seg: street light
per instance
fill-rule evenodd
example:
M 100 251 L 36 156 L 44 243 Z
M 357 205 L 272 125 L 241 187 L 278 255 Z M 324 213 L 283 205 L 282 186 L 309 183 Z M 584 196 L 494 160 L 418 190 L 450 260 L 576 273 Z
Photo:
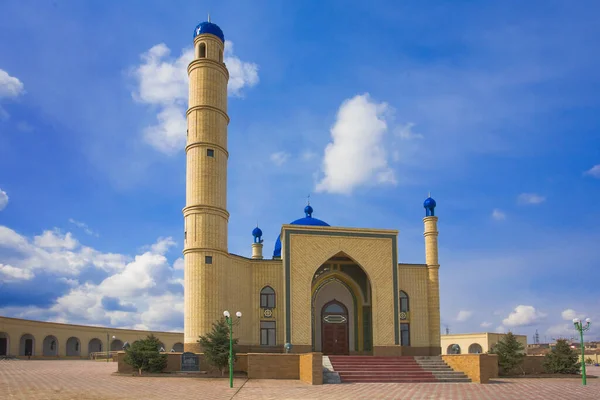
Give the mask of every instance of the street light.
M 229 337 L 230 341 L 229 352 L 229 378 L 230 388 L 233 388 L 233 367 L 234 363 L 233 356 L 233 321 L 230 315 L 229 311 L 225 310 L 223 313 L 229 328 Z M 242 317 L 242 313 L 240 311 L 236 311 L 236 316 L 238 320 Z
M 106 353 L 107 355 L 107 362 L 109 362 L 109 355 L 110 347 L 109 334 L 108 332 L 106 333 L 107 337 Z M 113 341 L 115 338 L 116 340 L 116 336 L 112 336 Z
M 586 368 L 585 364 L 584 343 L 583 332 L 589 330 L 591 322 L 591 318 L 586 318 L 584 326 L 583 323 L 579 318 L 575 318 L 573 321 L 575 327 L 580 334 L 580 340 L 582 360 L 581 364 L 582 366 L 582 383 L 585 387 L 586 383 Z

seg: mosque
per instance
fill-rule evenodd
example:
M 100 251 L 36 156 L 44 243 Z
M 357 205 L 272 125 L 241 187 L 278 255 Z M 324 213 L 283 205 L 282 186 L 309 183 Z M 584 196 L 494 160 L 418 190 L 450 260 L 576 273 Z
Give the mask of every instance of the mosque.
M 195 58 L 188 65 L 189 85 L 189 107 L 187 111 L 186 176 L 186 205 L 184 209 L 184 333 L 141 331 L 24 320 L 0 316 L 0 356 L 86 358 L 120 350 L 125 342 L 131 343 L 153 332 L 160 340 L 165 351 L 201 351 L 198 341 L 227 310 L 233 315 L 241 311 L 241 318 L 235 320 L 234 336 L 239 338 L 239 352 L 321 352 L 327 355 L 347 354 L 424 356 L 441 354 L 437 230 L 436 203 L 430 196 L 424 203 L 425 263 L 398 263 L 398 230 L 335 227 L 313 216 L 314 210 L 310 204 L 304 208 L 304 217 L 282 226 L 271 258 L 263 257 L 262 230 L 254 227 L 251 259 L 228 252 L 227 169 L 228 158 L 227 143 L 227 88 L 229 73 L 223 60 L 224 34 L 217 25 L 209 21 L 199 24 L 194 31 Z
M 187 111 L 186 174 L 186 205 L 183 211 L 184 220 L 185 302 L 184 345 L 185 351 L 200 352 L 198 338 L 212 329 L 212 324 L 224 316 L 224 311 L 241 314 L 234 328 L 241 352 L 281 352 L 290 347 L 292 352 L 322 352 L 328 355 L 345 354 L 394 355 L 440 355 L 440 313 L 439 294 L 436 202 L 429 196 L 424 203 L 425 263 L 399 263 L 397 251 L 398 230 L 335 227 L 313 216 L 314 210 L 310 204 L 304 208 L 304 217 L 282 226 L 271 258 L 264 258 L 262 232 L 257 226 L 253 231 L 252 256 L 248 258 L 228 253 L 227 171 L 228 156 L 227 133 L 229 118 L 227 111 L 227 89 L 229 73 L 223 59 L 225 37 L 219 26 L 209 21 L 199 24 L 194 31 L 194 58 L 188 66 L 189 84 L 189 107 Z

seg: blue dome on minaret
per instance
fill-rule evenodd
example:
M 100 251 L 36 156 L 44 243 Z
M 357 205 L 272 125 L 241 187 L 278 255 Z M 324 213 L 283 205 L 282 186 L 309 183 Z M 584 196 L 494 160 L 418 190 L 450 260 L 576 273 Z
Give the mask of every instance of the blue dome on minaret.
M 261 229 L 258 226 L 253 229 L 252 234 L 254 238 L 254 242 L 257 243 L 262 243 L 262 237 L 263 233 Z
M 225 41 L 224 34 L 220 27 L 214 23 L 210 22 L 210 15 L 208 21 L 200 23 L 195 27 L 194 32 L 194 38 L 199 35 L 204 34 L 211 34 L 218 37 L 224 44 Z
M 435 210 L 436 205 L 436 201 L 432 198 L 431 197 L 429 193 L 429 197 L 425 200 L 423 205 L 426 211 L 426 216 L 434 216 L 435 214 L 434 210 Z

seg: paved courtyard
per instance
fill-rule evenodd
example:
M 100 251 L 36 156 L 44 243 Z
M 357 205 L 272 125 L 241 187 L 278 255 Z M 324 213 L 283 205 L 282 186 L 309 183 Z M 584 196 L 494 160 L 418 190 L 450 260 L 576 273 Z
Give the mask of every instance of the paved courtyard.
M 190 378 L 186 377 L 130 377 L 113 375 L 117 364 L 86 361 L 66 361 L 0 361 L 0 399 L 52 400 L 57 399 L 97 400 L 112 399 L 161 399 L 176 400 L 199 399 L 278 399 L 464 399 L 482 400 L 519 399 L 600 399 L 600 379 L 589 379 L 587 387 L 583 387 L 579 379 L 505 379 L 486 385 L 456 383 L 440 384 L 351 384 L 312 386 L 296 381 L 254 380 L 236 379 L 234 389 L 229 389 L 227 379 Z M 600 368 L 594 366 L 588 373 L 599 375 Z

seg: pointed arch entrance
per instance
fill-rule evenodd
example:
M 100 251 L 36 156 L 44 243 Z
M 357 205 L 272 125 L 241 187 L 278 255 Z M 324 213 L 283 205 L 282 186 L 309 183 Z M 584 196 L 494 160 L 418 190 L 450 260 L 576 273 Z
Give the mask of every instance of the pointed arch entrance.
M 321 265 L 313 275 L 312 286 L 312 345 L 313 351 L 319 351 L 325 354 L 369 354 L 372 350 L 371 297 L 370 281 L 366 273 L 358 263 L 343 253 L 338 253 Z

